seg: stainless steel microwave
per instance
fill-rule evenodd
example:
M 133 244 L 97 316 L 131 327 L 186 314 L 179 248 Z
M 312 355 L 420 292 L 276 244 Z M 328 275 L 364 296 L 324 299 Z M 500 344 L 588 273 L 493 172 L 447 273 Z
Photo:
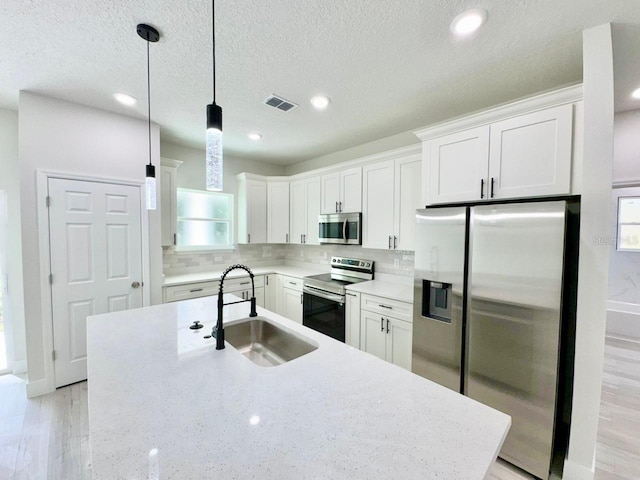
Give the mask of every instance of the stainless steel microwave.
M 361 236 L 361 227 L 362 217 L 361 213 L 337 213 L 333 214 L 323 214 L 319 216 L 319 242 L 322 244 L 334 244 L 361 245 L 362 241 Z

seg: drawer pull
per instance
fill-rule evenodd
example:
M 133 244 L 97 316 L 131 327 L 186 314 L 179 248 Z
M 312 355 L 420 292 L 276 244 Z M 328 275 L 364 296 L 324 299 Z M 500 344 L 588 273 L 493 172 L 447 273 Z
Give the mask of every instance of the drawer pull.
M 389 309 L 393 309 L 393 307 L 382 304 L 379 304 L 379 307 Z
M 288 283 L 291 285 L 292 285 L 296 286 L 297 284 L 298 283 L 289 281 Z
M 191 288 L 190 293 L 193 293 L 203 291 L 203 288 L 199 288 L 197 289 L 192 289 Z
M 250 281 L 245 281 L 247 282 L 240 282 L 240 285 L 246 285 L 250 284 Z

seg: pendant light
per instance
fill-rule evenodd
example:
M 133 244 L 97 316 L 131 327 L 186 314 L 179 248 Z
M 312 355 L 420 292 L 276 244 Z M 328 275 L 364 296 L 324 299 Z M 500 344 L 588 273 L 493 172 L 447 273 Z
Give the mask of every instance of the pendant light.
M 146 178 L 145 182 L 146 198 L 146 206 L 148 210 L 156 210 L 156 188 L 155 167 L 152 163 L 151 158 L 151 129 L 150 106 L 150 73 L 149 46 L 150 42 L 158 42 L 160 35 L 158 31 L 153 27 L 146 24 L 137 24 L 137 31 L 138 35 L 147 42 L 147 81 L 148 115 L 148 120 L 149 162 L 146 166 Z
M 216 82 L 215 59 L 215 0 L 212 0 L 212 42 L 213 90 L 213 102 L 207 106 L 206 154 L 206 189 L 212 191 L 222 191 L 223 187 L 223 155 L 222 132 L 222 108 L 216 104 Z

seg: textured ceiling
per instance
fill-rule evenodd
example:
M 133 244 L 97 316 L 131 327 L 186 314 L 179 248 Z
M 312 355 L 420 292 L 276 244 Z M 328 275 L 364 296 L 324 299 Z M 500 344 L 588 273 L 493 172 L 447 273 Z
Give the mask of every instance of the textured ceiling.
M 631 93 L 640 87 L 640 25 L 620 24 L 616 24 L 613 29 L 614 82 L 615 98 L 615 111 L 620 112 L 640 109 L 640 99 L 635 99 L 631 97 Z
M 582 80 L 581 31 L 586 28 L 617 21 L 640 24 L 639 0 L 286 0 L 217 0 L 218 102 L 224 109 L 225 152 L 285 165 L 326 154 L 550 88 Z M 15 102 L 15 92 L 22 89 L 142 118 L 146 115 L 145 45 L 135 32 L 137 22 L 152 23 L 163 34 L 160 42 L 151 46 L 152 93 L 152 119 L 160 124 L 163 139 L 200 148 L 204 146 L 205 105 L 211 102 L 210 3 L 206 0 L 59 0 L 55 1 L 1 0 L 0 9 L 0 104 Z M 449 32 L 450 19 L 468 7 L 481 7 L 489 10 L 488 22 L 473 40 L 457 41 Z M 287 114 L 260 103 L 273 92 L 301 105 Z M 332 97 L 330 108 L 323 113 L 312 110 L 308 98 L 320 92 Z M 110 96 L 117 91 L 131 94 L 141 100 L 133 111 L 119 105 Z M 250 142 L 245 134 L 254 130 L 264 134 L 261 142 Z

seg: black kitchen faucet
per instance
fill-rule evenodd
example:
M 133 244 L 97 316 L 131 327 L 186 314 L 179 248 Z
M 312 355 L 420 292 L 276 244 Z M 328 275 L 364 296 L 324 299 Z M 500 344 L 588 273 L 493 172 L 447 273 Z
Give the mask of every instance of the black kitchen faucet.
M 220 350 L 225 348 L 225 343 L 223 323 L 223 307 L 226 305 L 230 305 L 250 301 L 251 304 L 249 317 L 257 317 L 254 279 L 254 275 L 248 267 L 240 264 L 236 264 L 228 267 L 223 273 L 220 280 L 217 308 L 217 322 L 215 327 L 212 332 L 212 336 L 216 337 L 216 349 Z M 250 299 L 226 303 L 223 302 L 223 284 L 226 276 L 235 269 L 242 269 L 248 272 L 252 283 L 252 294 Z

